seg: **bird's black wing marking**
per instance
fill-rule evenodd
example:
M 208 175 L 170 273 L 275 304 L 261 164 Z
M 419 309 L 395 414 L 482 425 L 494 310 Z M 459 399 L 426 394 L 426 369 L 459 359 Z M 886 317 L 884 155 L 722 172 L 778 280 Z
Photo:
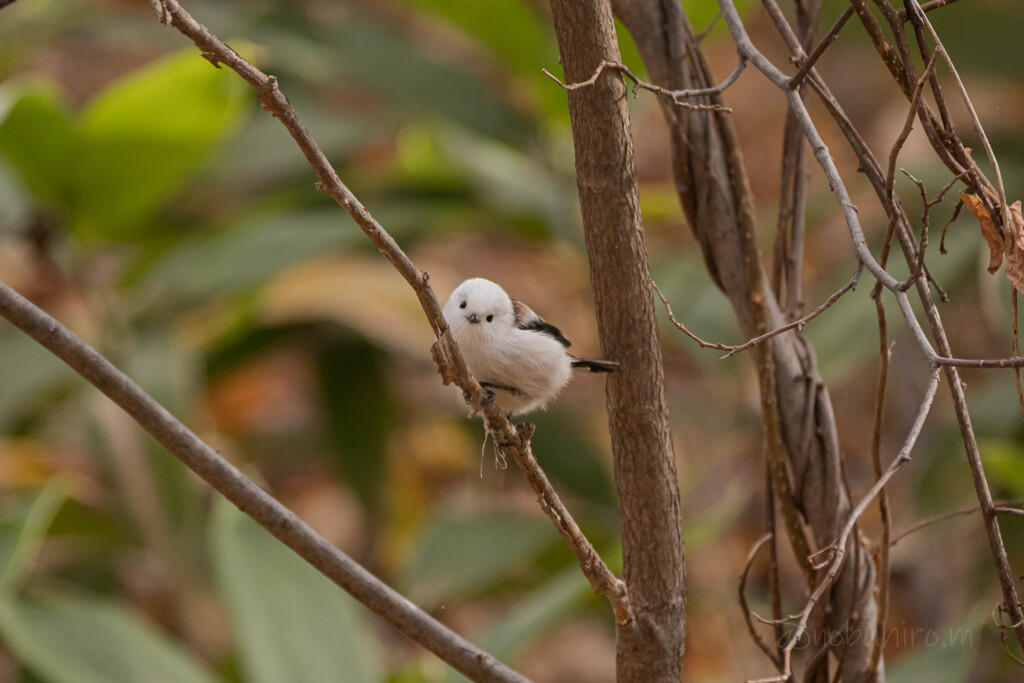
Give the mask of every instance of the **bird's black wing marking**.
M 547 334 L 559 342 L 566 347 L 571 346 L 571 343 L 558 328 L 548 323 L 539 317 L 534 317 L 523 321 L 519 324 L 519 328 L 525 330 L 531 330 Z
M 558 341 L 565 347 L 570 347 L 571 343 L 564 335 L 560 329 L 548 323 L 542 318 L 532 311 L 528 306 L 517 300 L 512 300 L 515 323 L 519 329 L 526 330 L 532 330 L 546 334 Z
M 573 357 L 571 363 L 571 367 L 576 368 L 585 368 L 594 373 L 602 373 L 613 372 L 619 365 L 617 362 L 604 360 L 580 358 Z

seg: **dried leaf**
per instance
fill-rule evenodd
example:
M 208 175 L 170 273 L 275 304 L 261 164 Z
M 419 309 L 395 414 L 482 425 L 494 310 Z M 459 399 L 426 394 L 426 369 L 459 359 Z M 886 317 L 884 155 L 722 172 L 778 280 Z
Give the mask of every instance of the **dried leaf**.
M 988 266 L 989 273 L 994 273 L 1002 263 L 1005 246 L 1005 240 L 1000 230 L 994 223 L 981 198 L 974 194 L 962 192 L 961 197 L 964 203 L 978 221 L 983 236 L 988 244 L 990 252 L 990 260 Z
M 1010 206 L 1008 211 L 1010 224 L 1008 230 L 1010 238 L 1007 250 L 1005 271 L 1013 286 L 1019 291 L 1024 292 L 1024 217 L 1022 213 L 1021 201 L 1019 200 Z

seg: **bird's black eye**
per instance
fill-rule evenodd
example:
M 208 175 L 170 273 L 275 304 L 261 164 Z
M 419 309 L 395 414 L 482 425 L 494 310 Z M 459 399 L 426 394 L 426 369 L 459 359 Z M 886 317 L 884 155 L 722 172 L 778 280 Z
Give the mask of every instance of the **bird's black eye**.
M 466 301 L 462 301 L 459 307 L 461 309 L 465 309 L 467 305 L 467 303 Z
M 489 322 L 493 321 L 493 314 L 486 316 L 486 321 Z

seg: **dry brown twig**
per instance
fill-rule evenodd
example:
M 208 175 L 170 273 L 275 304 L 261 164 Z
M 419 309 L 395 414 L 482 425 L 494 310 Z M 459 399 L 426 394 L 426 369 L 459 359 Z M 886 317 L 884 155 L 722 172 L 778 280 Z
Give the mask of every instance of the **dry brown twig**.
M 1010 290 L 1011 296 L 1011 324 L 1012 332 L 1011 336 L 1012 346 L 1012 351 L 1016 357 L 1019 355 L 1019 328 L 1018 305 L 1017 289 L 1011 284 Z M 1019 367 L 1015 367 L 1014 371 L 1018 402 L 1021 413 L 1022 420 L 1024 420 L 1024 386 L 1022 386 L 1022 381 L 1021 372 Z
M 955 517 L 969 515 L 980 512 L 982 507 L 976 505 L 951 511 L 921 520 L 902 530 L 889 541 L 890 548 L 909 535 L 929 526 Z M 1014 499 L 1010 500 L 994 501 L 997 506 L 993 510 L 998 514 L 1024 515 L 1024 511 L 1010 506 L 1019 506 L 1024 505 L 1024 499 Z
M 783 663 L 779 653 L 771 650 L 757 632 L 753 624 L 752 613 L 747 602 L 745 592 L 748 575 L 761 548 L 766 543 L 773 540 L 772 534 L 766 533 L 759 538 L 749 551 L 738 581 L 738 595 L 740 605 L 748 631 L 752 639 L 781 672 Z M 774 619 L 770 621 L 774 625 L 782 623 Z M 764 621 L 758 617 L 758 621 Z
M 902 285 L 904 290 L 909 289 L 917 278 L 923 276 L 925 265 L 925 256 L 928 240 L 931 209 L 942 201 L 950 189 L 963 178 L 966 173 L 956 176 L 943 187 L 933 200 L 929 200 L 924 183 L 906 170 L 901 168 L 901 172 L 911 180 L 918 187 L 923 205 L 920 235 L 918 241 L 918 258 L 912 267 L 907 279 Z
M 887 489 L 883 487 L 878 494 L 880 519 L 882 527 L 880 548 L 877 557 L 878 592 L 877 599 L 879 607 L 876 622 L 876 635 L 869 664 L 869 673 L 877 678 L 882 659 L 884 638 L 877 637 L 877 634 L 884 634 L 888 616 L 890 571 L 889 554 L 889 542 L 892 525 Z M 884 475 L 881 456 L 881 437 L 885 411 L 889 367 L 894 344 L 888 342 L 887 324 L 884 307 L 880 297 L 874 297 L 879 333 L 879 371 L 873 417 L 873 425 L 871 447 L 872 464 L 876 481 Z
M 670 99 L 676 106 L 697 111 L 717 111 L 731 113 L 731 108 L 715 104 L 708 105 L 691 103 L 684 100 L 691 98 L 719 94 L 735 82 L 746 66 L 745 60 L 740 59 L 739 63 L 725 80 L 717 86 L 708 88 L 687 90 L 670 90 L 642 80 L 635 76 L 630 69 L 623 64 L 609 61 L 602 61 L 595 70 L 591 77 L 584 81 L 568 84 L 559 79 L 546 69 L 542 69 L 543 73 L 567 91 L 574 91 L 582 88 L 594 86 L 601 74 L 607 69 L 617 71 L 631 80 L 634 84 L 632 91 L 637 98 L 640 88 Z
M 921 431 L 932 406 L 939 382 L 939 370 L 933 368 L 926 391 L 917 415 L 901 449 L 888 468 L 851 512 L 841 533 L 835 543 L 819 551 L 815 556 L 830 555 L 827 561 L 818 560 L 815 564 L 816 569 L 826 569 L 825 573 L 799 613 L 785 618 L 784 622 L 796 622 L 796 628 L 791 632 L 783 649 L 783 666 L 779 676 L 755 680 L 766 682 L 772 681 L 783 682 L 793 678 L 792 653 L 806 631 L 809 618 L 815 607 L 839 574 L 846 557 L 850 537 L 860 517 L 878 494 L 883 489 L 904 463 L 910 460 L 910 453 Z M 760 621 L 767 623 L 774 622 L 754 615 Z
M 986 133 L 970 97 L 954 63 L 948 53 L 944 48 L 942 42 L 934 28 L 923 12 L 917 0 L 907 0 L 908 8 L 919 13 L 916 17 L 927 29 L 935 45 L 935 54 L 941 54 L 961 96 L 963 102 L 969 113 L 975 132 L 980 138 L 996 178 L 996 185 L 999 197 L 1002 221 L 1004 227 L 1010 225 L 1009 207 L 999 163 Z M 914 21 L 914 13 L 910 12 L 910 20 Z
M 798 71 L 791 77 L 787 88 L 794 89 L 799 88 L 807 75 L 827 49 L 838 37 L 839 33 L 853 14 L 853 7 L 847 7 L 830 29 L 806 58 L 800 60 Z
M 928 12 L 947 6 L 959 1 L 960 0 L 933 0 L 920 6 L 921 10 Z M 907 10 L 903 9 L 898 11 L 898 15 L 903 22 L 909 21 Z
M 706 341 L 695 335 L 681 322 L 676 318 L 670 302 L 655 282 L 651 279 L 651 286 L 663 304 L 670 322 L 679 330 L 696 342 L 702 348 L 711 348 L 728 352 L 720 358 L 725 359 L 746 350 L 771 338 L 791 330 L 802 330 L 807 323 L 819 316 L 838 301 L 844 294 L 855 289 L 864 266 L 860 264 L 848 281 L 821 304 L 806 315 L 799 319 L 760 335 L 738 345 L 729 345 Z
M 841 205 L 858 258 L 876 278 L 882 287 L 889 290 L 895 298 L 915 340 L 931 365 L 933 378 L 939 367 L 963 363 L 949 358 L 948 344 L 937 313 L 927 291 L 927 285 L 917 278 L 917 286 L 925 303 L 930 324 L 939 344 L 940 352 L 935 351 L 910 308 L 901 286 L 873 257 L 867 247 L 856 213 L 833 161 L 800 99 L 788 90 L 786 95 L 792 110 L 797 114 L 804 132 L 814 151 L 816 157 Z M 1004 546 L 994 516 L 987 513 L 992 509 L 991 497 L 969 419 L 960 381 L 951 367 L 946 367 L 947 379 L 954 397 L 954 405 L 963 436 L 971 470 L 982 506 L 986 509 L 985 522 L 1007 609 L 1014 615 L 1018 614 L 1016 594 Z M 728 0 L 719 0 L 719 4 L 741 55 L 745 57 L 774 84 L 785 92 L 789 80 L 754 47 L 735 9 Z M 997 361 L 977 361 L 971 364 L 977 367 L 1012 367 L 1019 362 L 1015 359 L 1001 359 Z M 906 240 L 901 230 L 900 238 L 912 266 L 916 261 L 917 249 Z M 799 45 L 787 38 L 797 57 L 802 57 Z M 816 89 L 823 92 L 813 68 L 808 73 L 815 82 Z M 1017 628 L 1018 637 L 1024 644 L 1024 628 Z M 890 214 L 896 213 L 898 208 L 887 202 Z M 933 33 L 938 46 L 937 52 L 945 54 Z M 964 172 L 964 168 L 956 167 L 956 174 Z M 903 74 L 902 67 L 893 73 Z M 923 102 L 918 111 L 923 111 Z M 976 174 L 976 166 L 971 171 Z

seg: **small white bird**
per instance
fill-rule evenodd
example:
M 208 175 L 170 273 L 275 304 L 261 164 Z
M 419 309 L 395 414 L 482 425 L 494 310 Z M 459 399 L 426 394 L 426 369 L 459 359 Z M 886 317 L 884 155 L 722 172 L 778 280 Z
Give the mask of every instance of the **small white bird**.
M 446 321 L 470 369 L 483 388 L 491 392 L 492 399 L 506 415 L 522 414 L 545 407 L 568 383 L 573 368 L 586 368 L 593 372 L 610 372 L 619 365 L 611 361 L 578 358 L 568 353 L 569 341 L 558 328 L 546 322 L 523 303 L 512 299 L 498 284 L 482 278 L 474 278 L 465 281 L 453 291 L 443 309 Z

